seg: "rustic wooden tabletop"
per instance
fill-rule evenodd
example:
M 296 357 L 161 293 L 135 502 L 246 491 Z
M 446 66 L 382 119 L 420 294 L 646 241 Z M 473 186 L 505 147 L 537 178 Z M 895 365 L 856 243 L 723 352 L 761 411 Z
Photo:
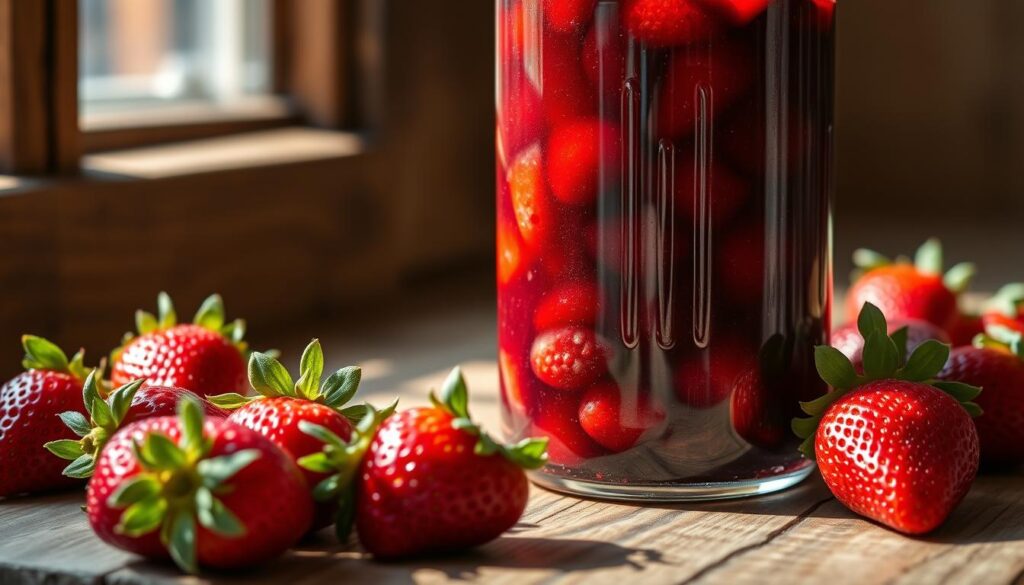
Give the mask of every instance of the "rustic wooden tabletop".
M 854 516 L 835 500 L 816 477 L 784 493 L 732 502 L 638 507 L 571 498 L 535 488 L 525 517 L 508 535 L 471 553 L 446 558 L 400 563 L 377 563 L 364 556 L 355 544 L 340 545 L 327 533 L 276 561 L 244 574 L 207 574 L 200 578 L 181 578 L 171 566 L 149 563 L 107 546 L 92 536 L 80 508 L 80 493 L 0 501 L 0 585 L 43 584 L 258 583 L 442 583 L 456 581 L 496 583 L 759 583 L 1024 583 L 1024 474 L 983 476 L 946 525 L 926 538 L 908 538 Z M 492 308 L 489 300 L 469 300 L 431 311 L 429 318 L 400 319 L 395 325 L 363 329 L 356 327 L 321 336 L 331 367 L 360 362 L 364 369 L 364 389 L 372 399 L 401 394 L 406 405 L 425 402 L 427 388 L 440 383 L 451 366 L 461 362 L 471 386 L 474 417 L 492 425 L 497 419 L 497 391 Z M 282 346 L 289 361 L 308 339 L 297 338 Z

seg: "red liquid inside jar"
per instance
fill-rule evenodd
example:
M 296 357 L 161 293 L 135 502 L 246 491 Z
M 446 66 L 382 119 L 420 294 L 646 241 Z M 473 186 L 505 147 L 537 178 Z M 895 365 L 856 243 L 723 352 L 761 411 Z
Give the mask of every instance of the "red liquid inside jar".
M 538 435 L 550 437 L 550 464 L 533 479 L 555 489 L 601 497 L 664 500 L 733 497 L 783 489 L 811 472 L 789 427 L 800 402 L 825 392 L 813 368 L 813 346 L 826 343 L 831 307 L 831 210 L 834 31 L 834 0 L 497 0 L 497 161 L 499 356 L 506 432 L 511 440 Z

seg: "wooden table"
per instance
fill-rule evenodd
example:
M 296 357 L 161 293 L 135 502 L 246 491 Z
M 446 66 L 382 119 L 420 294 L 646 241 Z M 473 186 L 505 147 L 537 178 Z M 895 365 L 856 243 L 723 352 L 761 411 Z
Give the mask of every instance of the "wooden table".
M 496 583 L 757 583 L 1024 583 L 1024 476 L 1012 474 L 980 478 L 967 498 L 944 527 L 926 538 L 907 538 L 856 517 L 833 499 L 817 477 L 784 493 L 759 498 L 718 503 L 638 507 L 571 498 L 534 488 L 527 514 L 510 534 L 478 550 L 451 558 L 390 564 L 375 563 L 359 552 L 356 545 L 340 546 L 328 534 L 267 565 L 242 575 L 206 575 L 201 579 L 181 578 L 172 567 L 148 563 L 105 545 L 93 537 L 79 508 L 82 497 L 72 494 L 0 502 L 0 584 L 100 584 L 199 583 L 441 583 L 457 581 Z M 450 308 L 401 314 L 388 326 L 332 328 L 332 335 L 322 337 L 331 367 L 360 362 L 364 368 L 364 389 L 371 398 L 401 394 L 406 405 L 425 402 L 426 389 L 441 382 L 451 364 L 462 363 L 470 383 L 476 419 L 494 423 L 498 413 L 492 307 L 489 298 L 448 299 Z M 281 344 L 293 362 L 305 339 L 296 337 Z

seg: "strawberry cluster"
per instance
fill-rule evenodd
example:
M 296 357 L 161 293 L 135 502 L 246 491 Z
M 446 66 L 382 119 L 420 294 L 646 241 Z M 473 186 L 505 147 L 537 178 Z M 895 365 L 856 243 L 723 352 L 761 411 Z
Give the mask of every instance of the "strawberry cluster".
M 297 380 L 273 355 L 249 351 L 242 340 L 243 322 L 225 325 L 222 302 L 216 295 L 207 299 L 191 325 L 177 325 L 170 297 L 161 293 L 159 317 L 138 313 L 139 333 L 114 352 L 111 380 L 103 379 L 103 367 L 86 368 L 81 351 L 70 360 L 56 345 L 35 336 L 23 337 L 26 371 L 0 388 L 0 467 L 0 498 L 57 489 L 88 480 L 85 511 L 95 533 L 106 543 L 151 559 L 169 558 L 185 572 L 249 567 L 282 554 L 311 532 L 334 523 L 344 543 L 354 520 L 364 549 L 378 557 L 391 558 L 468 548 L 496 538 L 516 523 L 526 507 L 528 485 L 524 471 L 546 463 L 546 440 L 527 439 L 509 447 L 496 442 L 469 418 L 467 385 L 456 368 L 431 407 L 396 412 L 397 401 L 381 411 L 368 404 L 351 404 L 362 378 L 359 367 L 344 367 L 324 378 L 324 354 L 315 338 L 302 353 Z M 238 371 L 249 373 L 243 388 L 234 380 Z M 130 372 L 137 377 L 118 385 Z

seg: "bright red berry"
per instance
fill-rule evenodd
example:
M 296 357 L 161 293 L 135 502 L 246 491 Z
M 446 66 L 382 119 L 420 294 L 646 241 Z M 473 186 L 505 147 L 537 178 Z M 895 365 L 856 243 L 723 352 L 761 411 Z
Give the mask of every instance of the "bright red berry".
M 622 10 L 627 30 L 640 41 L 652 47 L 660 47 L 690 44 L 705 40 L 713 34 L 717 29 L 714 19 L 706 8 L 697 0 L 625 0 Z
M 584 431 L 598 443 L 613 452 L 625 451 L 637 445 L 643 437 L 653 432 L 663 423 L 666 415 L 664 409 L 658 406 L 648 394 L 631 393 L 627 395 L 614 383 L 604 383 L 593 386 L 584 393 L 579 408 L 579 421 Z
M 541 166 L 541 148 L 535 145 L 526 149 L 517 157 L 508 170 L 507 178 L 514 216 L 524 243 L 532 250 L 536 250 L 549 240 L 553 233 L 556 219 Z
M 919 249 L 914 264 L 904 261 L 893 263 L 883 256 L 868 250 L 858 250 L 854 257 L 855 263 L 863 270 L 863 274 L 855 281 L 848 294 L 847 301 L 847 313 L 850 320 L 855 320 L 864 304 L 868 302 L 879 307 L 888 319 L 921 319 L 932 323 L 944 329 L 951 326 L 958 315 L 957 297 L 965 289 L 974 271 L 972 264 L 959 264 L 942 276 L 942 251 L 940 243 L 934 239 L 928 241 Z
M 536 331 L 543 331 L 566 325 L 593 325 L 597 318 L 598 310 L 598 293 L 597 288 L 593 282 L 569 282 L 554 289 L 545 296 L 538 305 L 534 313 L 534 326 Z
M 592 329 L 577 327 L 565 327 L 544 332 L 537 336 L 531 349 L 530 358 L 533 372 L 545 384 L 561 390 L 578 390 L 589 386 L 604 374 L 607 368 L 606 353 L 600 341 Z
M 766 12 L 767 8 L 772 4 L 773 0 L 699 0 L 705 5 L 713 11 L 723 15 L 732 23 L 738 25 L 746 25 L 759 16 Z M 834 2 L 834 0 L 829 0 L 829 2 Z
M 21 339 L 26 355 L 23 363 L 27 370 L 0 387 L 0 486 L 0 497 L 58 489 L 79 483 L 76 479 L 61 474 L 66 463 L 48 453 L 42 448 L 45 443 L 61 439 L 68 432 L 59 415 L 65 412 L 74 412 L 79 416 L 83 415 L 82 393 L 83 381 L 86 376 L 80 352 L 70 361 L 57 346 L 41 338 L 26 335 Z
M 591 437 L 583 428 L 579 417 L 580 397 L 578 393 L 568 393 L 557 390 L 543 389 L 535 399 L 538 407 L 532 416 L 533 422 L 533 434 L 548 438 L 548 459 L 552 464 L 575 467 L 587 460 L 606 454 L 606 450 Z
M 695 408 L 708 408 L 720 403 L 729 397 L 739 377 L 756 362 L 754 353 L 737 341 L 729 340 L 719 340 L 706 349 L 694 353 L 684 360 L 676 370 L 675 379 L 675 392 L 680 401 Z
M 507 221 L 500 221 L 497 230 L 497 270 L 498 282 L 502 284 L 508 284 L 518 276 L 523 266 L 523 244 L 517 227 L 514 223 Z
M 966 313 L 961 311 L 954 319 L 952 324 L 947 329 L 949 338 L 954 347 L 958 347 L 971 345 L 976 337 L 984 333 L 985 327 L 985 321 L 982 316 Z
M 199 406 L 186 399 L 182 404 L 180 416 L 144 419 L 117 432 L 102 452 L 87 492 L 87 515 L 94 532 L 108 544 L 150 558 L 172 558 L 182 570 L 195 574 L 200 566 L 225 569 L 251 566 L 275 558 L 297 542 L 307 532 L 313 510 L 305 483 L 291 459 L 267 439 L 257 433 L 222 419 L 203 420 Z
M 869 339 L 864 358 L 864 374 L 858 374 L 849 360 L 833 347 L 823 346 L 816 349 L 816 365 L 824 380 L 835 389 L 817 400 L 801 405 L 811 418 L 794 420 L 793 427 L 805 441 L 801 448 L 808 455 L 816 458 L 823 480 L 838 500 L 855 512 L 906 534 L 924 534 L 938 527 L 965 496 L 977 472 L 979 461 L 979 440 L 971 414 L 981 413 L 977 405 L 968 401 L 977 396 L 981 390 L 961 383 L 932 381 L 949 358 L 949 347 L 933 340 L 923 344 L 907 358 L 897 339 L 888 337 L 885 318 L 877 307 L 867 303 L 860 317 L 861 330 Z
M 562 33 L 572 33 L 579 32 L 593 17 L 596 0 L 544 0 L 542 13 L 545 25 L 555 31 Z
M 226 392 L 243 392 L 247 389 L 244 354 L 247 348 L 243 340 L 245 323 L 239 320 L 225 324 L 223 304 L 219 296 L 213 295 L 203 303 L 192 324 L 177 324 L 176 314 L 169 296 L 161 292 L 159 299 L 159 318 L 140 310 L 136 315 L 139 337 L 130 337 L 114 354 L 111 376 L 112 385 L 121 386 L 138 379 L 146 380 L 151 385 L 183 388 L 202 396 L 212 395 Z
M 769 338 L 758 353 L 758 363 L 748 368 L 738 376 L 733 384 L 730 400 L 730 419 L 737 434 L 752 445 L 766 449 L 775 449 L 783 443 L 789 432 L 788 417 L 792 414 L 789 410 L 790 403 L 784 400 L 781 390 L 787 382 L 787 372 L 793 358 L 793 340 L 778 333 Z
M 596 200 L 600 186 L 617 180 L 618 161 L 621 156 L 619 130 L 616 125 L 597 119 L 578 119 L 566 124 L 557 126 L 552 131 L 548 142 L 546 165 L 552 194 L 561 202 L 573 205 L 591 204 Z
M 1014 283 L 1003 286 L 985 305 L 981 318 L 982 332 L 991 327 L 1001 327 L 1024 335 L 1024 283 Z

